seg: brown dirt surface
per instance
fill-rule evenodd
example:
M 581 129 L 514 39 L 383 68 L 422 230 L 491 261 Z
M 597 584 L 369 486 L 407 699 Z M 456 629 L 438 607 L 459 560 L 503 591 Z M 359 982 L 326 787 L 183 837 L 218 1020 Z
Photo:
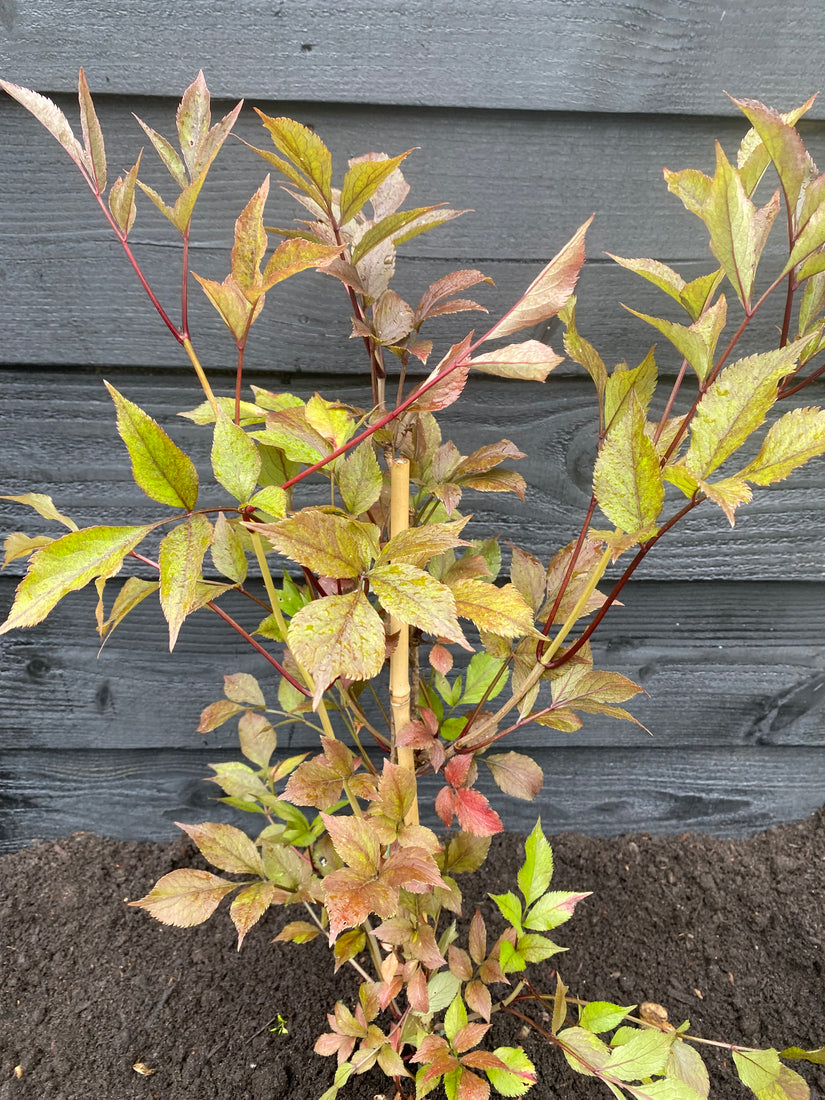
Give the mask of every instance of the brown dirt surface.
M 0 860 L 0 1100 L 315 1100 L 331 1082 L 335 1063 L 313 1053 L 314 1040 L 325 1027 L 325 1014 L 338 997 L 352 1003 L 355 974 L 346 967 L 334 976 L 323 938 L 302 946 L 270 942 L 292 912 L 270 911 L 238 952 L 225 904 L 208 923 L 193 930 L 164 927 L 124 903 L 147 892 L 160 876 L 179 866 L 204 866 L 188 842 L 167 846 L 77 835 L 32 845 Z M 669 837 L 627 836 L 604 840 L 569 834 L 552 839 L 556 858 L 555 889 L 594 891 L 554 938 L 570 950 L 536 968 L 539 986 L 553 990 L 552 965 L 557 964 L 572 994 L 629 1005 L 646 1000 L 664 1004 L 676 1025 L 688 1017 L 695 1034 L 750 1046 L 815 1048 L 825 1044 L 825 807 L 809 819 L 735 842 L 690 834 Z M 497 1018 L 491 1036 L 495 1043 L 522 1044 L 539 1069 L 539 1084 L 528 1094 L 538 1100 L 597 1100 L 609 1092 L 591 1078 L 577 1078 L 535 1032 L 523 1036 L 519 1020 Z M 462 880 L 467 916 L 479 902 L 495 924 L 485 893 L 510 890 L 522 855 L 522 837 L 496 837 L 485 869 Z M 726 1052 L 708 1057 L 713 1100 L 742 1100 L 750 1095 L 736 1079 Z M 374 1071 L 351 1080 L 340 1093 L 341 1100 L 368 1100 L 393 1093 L 385 1078 Z M 825 1097 L 825 1067 L 797 1062 L 793 1065 L 811 1083 L 812 1099 Z M 270 1032 L 279 1014 L 286 1020 L 287 1036 Z M 527 1004 L 524 1010 L 542 1022 L 540 1005 Z M 141 1063 L 154 1072 L 144 1077 L 132 1067 Z

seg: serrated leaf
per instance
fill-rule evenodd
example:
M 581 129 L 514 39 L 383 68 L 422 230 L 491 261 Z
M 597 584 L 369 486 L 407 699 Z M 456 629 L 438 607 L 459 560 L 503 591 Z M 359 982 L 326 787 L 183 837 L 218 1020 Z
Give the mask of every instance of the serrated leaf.
M 575 893 L 556 891 L 551 891 L 543 894 L 531 907 L 524 921 L 524 926 L 529 929 L 541 931 L 549 931 L 564 923 L 572 917 L 575 909 L 579 902 L 590 896 L 590 892 Z
M 484 763 L 488 766 L 497 785 L 503 792 L 513 797 L 533 801 L 543 786 L 544 776 L 541 768 L 533 759 L 525 755 L 511 751 L 506 753 L 489 755 L 482 758 Z
M 221 411 L 215 423 L 211 453 L 212 470 L 217 481 L 240 503 L 246 503 L 250 498 L 257 484 L 261 466 L 261 459 L 254 441 L 243 430 Z
M 142 153 L 141 151 L 136 162 L 127 174 L 125 178 L 119 175 L 110 189 L 108 201 L 110 211 L 123 236 L 127 237 L 133 226 L 136 216 L 136 205 L 134 199 L 134 194 Z
M 702 1100 L 706 1100 L 709 1094 L 710 1084 L 708 1072 L 702 1059 L 698 1052 L 690 1043 L 683 1041 L 676 1041 L 671 1048 L 665 1068 L 667 1078 L 677 1080 L 695 1091 Z
M 374 249 L 383 242 L 402 232 L 406 228 L 414 224 L 420 219 L 426 216 L 439 211 L 439 206 L 428 206 L 410 210 L 391 213 L 381 218 L 369 227 L 353 249 L 352 254 L 352 265 L 357 265 Z
M 733 476 L 710 483 L 702 480 L 698 484 L 698 488 L 710 500 L 721 508 L 733 528 L 735 524 L 735 511 L 741 504 L 750 502 L 752 498 L 752 491 L 745 481 L 739 476 Z
M 380 564 L 389 561 L 422 567 L 428 564 L 432 558 L 460 546 L 469 545 L 458 536 L 468 521 L 469 517 L 456 521 L 430 524 L 405 530 L 392 537 L 383 547 L 378 560 Z
M 580 336 L 576 328 L 575 315 L 576 296 L 571 296 L 559 314 L 565 325 L 564 346 L 566 352 L 571 359 L 585 368 L 592 379 L 596 388 L 600 401 L 605 389 L 608 377 L 606 365 L 592 344 Z
M 357 159 L 350 161 L 350 167 L 344 178 L 340 200 L 340 224 L 345 225 L 354 217 L 373 196 L 380 186 L 413 150 L 411 149 L 393 158 L 381 159 Z
M 188 181 L 186 170 L 182 160 L 169 141 L 142 121 L 138 116 L 132 115 L 149 138 L 153 146 L 164 164 L 181 190 L 186 188 Z
M 307 921 L 293 921 L 284 926 L 273 942 L 289 942 L 302 943 L 309 942 L 322 933 L 319 928 Z
M 734 102 L 748 119 L 761 140 L 776 169 L 785 197 L 786 204 L 794 220 L 800 192 L 806 179 L 807 153 L 803 142 L 793 125 L 789 124 L 779 113 L 755 100 L 732 98 Z
M 314 428 L 308 423 L 306 410 L 302 402 L 301 406 L 291 406 L 268 414 L 265 430 L 251 434 L 261 443 L 270 448 L 277 448 L 283 452 L 283 457 L 292 462 L 313 463 L 330 454 L 332 449 L 328 441 Z
M 511 890 L 506 893 L 497 895 L 491 894 L 489 895 L 495 903 L 506 922 L 518 930 L 521 930 L 522 910 L 522 906 L 520 900 Z
M 372 524 L 364 523 L 348 517 L 325 513 L 315 509 L 308 509 L 276 524 L 255 526 L 281 554 L 321 575 L 336 578 L 355 578 L 368 569 L 373 557 L 377 555 L 377 530 Z
M 465 579 L 451 585 L 456 602 L 457 614 L 472 621 L 482 630 L 499 637 L 512 638 L 534 632 L 532 611 L 516 588 L 511 583 L 500 587 L 473 579 Z
M 264 868 L 257 848 L 251 839 L 239 829 L 229 824 L 204 823 L 199 825 L 189 825 L 175 822 L 194 842 L 207 861 L 223 871 L 230 873 L 264 875 Z
M 461 829 L 479 836 L 490 836 L 503 831 L 503 827 L 500 817 L 491 807 L 486 797 L 479 791 L 472 788 L 459 788 L 453 792 L 454 800 L 453 807 Z
M 546 892 L 553 873 L 553 857 L 552 850 L 541 828 L 541 822 L 539 818 L 525 844 L 525 860 L 518 872 L 517 881 L 528 908 Z
M 301 609 L 293 616 L 288 629 L 288 643 L 297 660 L 311 672 L 315 685 L 313 702 L 316 708 L 324 691 L 339 675 L 358 681 L 371 679 L 380 673 L 385 657 L 385 632 L 380 618 L 360 588 L 346 594 L 323 597 Z
M 191 178 L 198 177 L 203 169 L 202 152 L 209 132 L 211 120 L 210 97 L 202 71 L 200 71 L 194 82 L 186 89 L 176 112 L 176 122 L 182 155 Z
M 136 901 L 129 902 L 130 906 L 146 909 L 156 919 L 162 923 L 179 927 L 191 927 L 202 923 L 209 918 L 226 895 L 238 888 L 239 883 L 227 881 L 206 871 L 190 869 L 177 869 L 163 876 L 146 896 Z
M 239 736 L 241 752 L 248 759 L 262 768 L 268 767 L 271 757 L 277 746 L 277 732 L 264 715 L 253 711 L 247 711 L 241 718 L 239 722 Z
M 234 240 L 231 258 L 231 271 L 236 283 L 249 301 L 254 304 L 262 293 L 262 283 L 260 266 L 266 251 L 268 240 L 263 224 L 263 211 L 269 192 L 270 177 L 268 175 L 236 220 L 234 230 Z
M 664 503 L 664 488 L 658 455 L 652 442 L 645 434 L 645 415 L 635 393 L 630 393 L 624 415 L 615 418 L 608 430 L 594 468 L 593 491 L 601 510 L 616 527 L 643 540 L 655 533 L 657 520 Z
M 132 610 L 144 599 L 159 590 L 159 583 L 155 581 L 150 581 L 135 577 L 129 577 L 125 581 L 114 602 L 108 619 L 100 623 L 98 632 L 101 637 L 107 637 Z
M 540 273 L 514 307 L 485 335 L 484 340 L 503 338 L 526 327 L 534 326 L 556 315 L 573 293 L 579 273 L 585 258 L 584 237 L 592 221 L 592 217 L 579 228 L 571 239 Z
M 580 1012 L 579 1025 L 594 1033 L 600 1033 L 612 1030 L 618 1026 L 621 1022 L 636 1006 L 620 1006 L 609 1002 L 599 1001 L 593 1001 L 584 1006 Z
M 558 1032 L 556 1037 L 568 1062 L 575 1071 L 586 1076 L 594 1076 L 596 1070 L 602 1070 L 608 1063 L 611 1055 L 610 1048 L 601 1040 L 591 1032 L 579 1027 L 570 1027 Z
M 0 87 L 32 114 L 54 137 L 84 174 L 90 173 L 91 169 L 81 145 L 75 136 L 63 112 L 48 98 L 28 89 L 0 79 Z
M 331 190 L 332 165 L 331 154 L 323 142 L 312 130 L 291 119 L 283 117 L 274 118 L 257 111 L 275 146 L 283 157 L 300 172 L 312 186 L 310 193 L 323 202 L 331 202 L 332 195 Z M 306 190 L 306 183 L 301 179 L 300 186 Z
M 452 592 L 447 586 L 440 583 L 426 571 L 405 563 L 389 563 L 375 566 L 368 575 L 370 583 L 382 606 L 402 623 L 415 626 L 426 633 L 444 637 L 465 647 L 470 648 L 456 618 L 456 602 Z
M 231 718 L 242 712 L 244 708 L 242 705 L 223 698 L 211 704 L 202 711 L 199 724 L 196 733 L 210 732 L 218 727 Z
M 210 551 L 213 563 L 218 571 L 239 585 L 246 579 L 248 569 L 247 560 L 241 540 L 231 524 L 227 520 L 223 512 L 219 512 L 215 523 Z
M 82 66 L 79 71 L 78 94 L 82 132 L 87 159 L 96 187 L 97 193 L 101 194 L 106 190 L 107 172 L 104 142 L 100 124 L 93 103 Z
M 470 661 L 464 679 L 464 686 L 461 698 L 461 703 L 467 705 L 479 704 L 489 688 L 489 693 L 485 696 L 488 700 L 497 697 L 507 684 L 507 675 L 499 675 L 505 667 L 506 663 L 501 660 L 492 657 L 484 652 L 474 654 Z M 485 762 L 489 763 L 491 758 L 485 758 Z
M 230 907 L 230 916 L 238 933 L 237 951 L 240 951 L 241 945 L 250 928 L 257 923 L 272 903 L 277 889 L 272 882 L 257 882 L 243 888 L 234 898 Z
M 203 604 L 199 587 L 203 559 L 212 537 L 212 527 L 207 518 L 199 514 L 193 514 L 164 537 L 160 545 L 159 555 L 160 577 L 160 603 L 169 626 L 170 651 L 174 648 L 182 623 L 188 615 Z
M 231 273 L 221 283 L 203 278 L 193 271 L 192 275 L 200 284 L 210 302 L 219 314 L 239 347 L 243 346 L 256 313 L 262 307 L 263 299 L 259 297 L 255 306 L 251 304 Z
M 226 697 L 234 702 L 250 706 L 265 706 L 265 698 L 257 679 L 249 673 L 241 672 L 229 675 L 224 675 L 224 690 Z
M 537 340 L 529 340 L 521 343 L 509 345 L 496 351 L 483 354 L 469 360 L 470 368 L 484 373 L 514 379 L 543 382 L 553 368 L 563 361 L 563 357 L 557 354 L 547 345 Z
M 687 470 L 699 480 L 704 480 L 740 447 L 762 423 L 775 400 L 778 381 L 793 370 L 804 341 L 797 341 L 784 347 L 740 360 L 724 368 L 702 397 L 692 423 L 690 445 L 684 461 Z
M 50 496 L 39 493 L 27 493 L 20 495 L 2 495 L 0 499 L 8 500 L 23 504 L 33 509 L 44 518 L 57 521 L 72 531 L 78 531 L 77 524 L 69 517 L 59 512 Z
M 249 500 L 249 505 L 254 507 L 258 511 L 262 512 L 265 516 L 275 518 L 285 518 L 288 505 L 287 493 L 277 485 L 268 485 L 255 493 Z
M 44 536 L 31 537 L 22 532 L 11 532 L 6 537 L 3 544 L 4 548 L 4 562 L 2 568 L 5 569 L 10 563 L 23 557 L 28 558 L 37 551 L 49 545 L 54 541 L 54 537 Z
M 459 1030 L 467 1024 L 467 1012 L 460 994 L 456 994 L 447 1010 L 444 1020 L 444 1028 L 447 1039 L 452 1042 Z
M 416 309 L 415 318 L 419 324 L 429 317 L 439 315 L 442 310 L 437 304 L 452 295 L 464 290 L 481 282 L 486 282 L 494 285 L 493 280 L 474 269 L 463 269 L 451 273 L 432 283 L 420 300 Z
M 298 238 L 286 241 L 275 250 L 267 263 L 263 273 L 262 290 L 267 291 L 277 284 L 293 275 L 306 270 L 317 268 L 322 269 L 341 252 L 340 246 L 323 244 Z
M 30 560 L 27 573 L 17 588 L 13 605 L 7 618 L 0 628 L 0 634 L 16 629 L 35 625 L 44 619 L 62 598 L 70 592 L 78 590 L 96 578 L 110 578 L 119 572 L 125 555 L 135 548 L 155 526 L 151 524 L 137 527 L 111 527 L 99 526 L 71 532 L 37 551 Z
M 189 511 L 196 506 L 198 493 L 198 476 L 193 462 L 170 438 L 157 422 L 135 404 L 124 397 L 108 382 L 104 382 L 115 404 L 118 430 L 129 452 L 134 479 L 139 488 L 152 500 Z
M 671 1048 L 676 1039 L 676 1032 L 664 1032 L 653 1029 L 638 1030 L 625 1042 L 613 1048 L 609 1061 L 604 1068 L 605 1074 L 621 1081 L 631 1081 L 651 1077 L 663 1072 Z
M 630 308 L 629 312 L 650 324 L 662 332 L 694 369 L 700 381 L 704 383 L 712 369 L 715 348 L 726 321 L 726 301 L 723 294 L 716 302 L 688 327 L 664 319 L 642 314 Z
M 815 408 L 800 408 L 783 415 L 770 429 L 756 458 L 738 475 L 758 485 L 768 485 L 784 479 L 795 469 L 804 464 L 812 458 L 825 452 L 825 411 Z
M 685 280 L 669 266 L 657 260 L 646 258 L 624 258 L 608 252 L 606 254 L 615 262 L 645 279 L 666 292 L 674 300 L 682 304 L 682 293 L 686 285 Z
M 490 837 L 481 837 L 462 831 L 450 838 L 447 846 L 442 870 L 446 873 L 453 875 L 472 872 L 480 868 L 486 859 L 490 844 Z
M 493 1087 L 503 1096 L 512 1097 L 522 1096 L 537 1080 L 535 1067 L 523 1050 L 519 1048 L 500 1046 L 493 1051 L 494 1056 L 504 1063 L 506 1069 L 490 1068 L 485 1071 Z
M 635 397 L 642 409 L 646 414 L 657 384 L 657 370 L 653 347 L 637 368 L 626 369 L 622 363 L 617 367 L 607 381 L 604 393 L 604 415 L 605 425 L 609 428 L 616 420 L 630 411 L 632 407 L 630 400 L 631 396 Z
M 782 1067 L 779 1059 L 779 1055 L 775 1049 L 753 1051 L 743 1051 L 733 1050 L 733 1060 L 741 1081 L 756 1094 L 773 1085 L 777 1080 Z
M 369 439 L 349 453 L 337 467 L 336 474 L 336 483 L 346 510 L 354 516 L 358 516 L 369 510 L 378 500 L 382 492 L 384 478 L 373 448 Z
M 447 353 L 425 380 L 420 389 L 425 385 L 430 387 L 417 397 L 411 408 L 419 412 L 431 412 L 446 408 L 458 400 L 466 384 L 469 368 L 467 353 L 471 345 L 472 332 L 460 342 L 452 346 Z

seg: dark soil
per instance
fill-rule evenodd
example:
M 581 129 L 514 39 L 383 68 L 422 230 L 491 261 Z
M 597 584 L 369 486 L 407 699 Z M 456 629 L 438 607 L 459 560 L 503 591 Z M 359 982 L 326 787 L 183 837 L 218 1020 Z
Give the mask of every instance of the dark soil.
M 352 971 L 345 967 L 334 977 L 323 939 L 301 946 L 270 943 L 288 913 L 274 911 L 250 934 L 239 955 L 234 949 L 234 930 L 224 910 L 198 929 L 167 929 L 123 903 L 146 892 L 159 876 L 178 866 L 200 864 L 189 846 L 119 842 L 80 833 L 56 842 L 40 843 L 0 859 L 0 1100 L 315 1100 L 331 1082 L 334 1064 L 311 1050 L 334 999 L 353 997 Z M 651 999 L 666 1006 L 674 1023 L 690 1018 L 694 1033 L 747 1045 L 820 1047 L 825 1041 L 825 808 L 811 818 L 740 842 L 690 835 L 666 838 L 643 836 L 598 840 L 572 834 L 555 838 L 556 888 L 594 891 L 555 938 L 571 950 L 538 968 L 543 986 L 552 989 L 551 964 L 557 961 L 572 993 L 627 1004 Z M 609 1096 L 593 1079 L 577 1078 L 535 1032 L 520 1037 L 521 1022 L 497 1017 L 495 1042 L 522 1043 L 540 1071 L 540 1084 L 529 1094 L 539 1100 Z M 510 889 L 522 850 L 519 837 L 496 837 L 485 870 L 463 882 L 468 913 L 486 892 Z M 711 1097 L 744 1099 L 748 1094 L 730 1072 L 729 1057 L 710 1055 Z M 376 1094 L 393 1095 L 384 1078 L 372 1073 L 349 1082 L 341 1100 L 373 1100 Z M 825 1096 L 825 1067 L 794 1064 L 811 1084 L 813 1098 Z M 270 1033 L 278 1013 L 287 1021 L 288 1036 Z M 144 1077 L 132 1067 L 141 1063 L 155 1072 Z M 525 1008 L 540 1020 L 540 1007 Z

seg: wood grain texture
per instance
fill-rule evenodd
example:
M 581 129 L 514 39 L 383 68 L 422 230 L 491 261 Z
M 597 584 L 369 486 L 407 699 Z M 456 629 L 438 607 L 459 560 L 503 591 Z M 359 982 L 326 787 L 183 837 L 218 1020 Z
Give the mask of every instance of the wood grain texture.
M 517 466 L 530 486 L 525 504 L 512 494 L 465 493 L 463 509 L 474 514 L 472 530 L 481 538 L 496 533 L 547 560 L 555 550 L 577 536 L 588 505 L 595 449 L 594 400 L 589 379 L 552 377 L 543 386 L 473 376 L 461 400 L 442 416 L 443 437 L 454 439 L 463 453 L 507 437 L 529 453 Z M 134 486 L 125 449 L 115 430 L 114 411 L 97 371 L 3 371 L 0 414 L 8 428 L 0 445 L 5 491 L 13 494 L 45 489 L 80 525 L 152 522 L 171 513 L 150 501 Z M 637 576 L 647 579 L 748 580 L 821 580 L 825 571 L 825 463 L 816 460 L 783 483 L 755 492 L 753 503 L 740 509 L 733 530 L 719 510 L 707 502 L 684 521 L 648 556 Z M 201 399 L 194 377 L 178 372 L 105 371 L 111 384 L 158 419 L 179 445 L 193 455 L 204 477 L 200 506 L 226 505 L 226 493 L 208 488 L 211 432 L 179 418 L 175 412 L 194 407 Z M 259 377 L 253 369 L 247 378 L 309 398 L 315 391 L 330 393 L 330 377 Z M 5 529 L 41 533 L 57 529 L 14 502 L 0 501 L 0 521 Z M 340 374 L 334 383 L 336 396 L 358 405 L 366 397 L 361 380 Z M 825 404 L 825 387 L 819 384 L 794 399 L 804 404 Z M 226 373 L 214 380 L 218 391 L 230 393 L 233 384 Z M 296 507 L 320 501 L 317 494 L 296 494 Z M 20 561 L 9 566 L 8 575 L 21 576 L 25 565 Z M 673 510 L 684 502 L 673 490 Z M 11 601 L 0 594 L 3 609 Z M 146 544 L 156 547 L 160 534 Z
M 0 67 L 9 78 L 44 91 L 71 91 L 78 65 L 85 64 L 92 85 L 123 93 L 165 95 L 186 85 L 202 66 L 217 94 L 335 101 L 650 113 L 720 113 L 726 109 L 722 88 L 776 100 L 785 110 L 817 89 L 822 76 L 818 46 L 825 28 L 823 11 L 805 0 L 789 0 L 784 4 L 738 0 L 701 0 L 687 5 L 676 0 L 606 0 L 601 4 L 489 0 L 444 2 L 380 0 L 333 5 L 317 0 L 254 0 L 218 9 L 206 0 L 186 0 L 171 11 L 158 0 L 117 1 L 104 9 L 73 4 L 70 18 L 57 0 L 17 3 L 8 0 L 0 9 L 5 35 L 0 51 Z
M 810 584 L 738 584 L 634 583 L 625 592 L 624 605 L 610 613 L 595 639 L 594 657 L 597 667 L 616 670 L 630 677 L 648 693 L 631 701 L 627 707 L 651 732 L 630 723 L 589 715 L 582 730 L 570 735 L 532 725 L 507 737 L 502 748 L 607 747 L 682 749 L 729 747 L 791 746 L 825 748 L 825 655 L 821 647 L 822 586 Z M 233 721 L 206 735 L 195 734 L 202 708 L 223 695 L 223 674 L 246 670 L 260 679 L 270 706 L 276 707 L 276 680 L 266 662 L 206 610 L 186 622 L 173 655 L 167 653 L 167 631 L 158 605 L 150 597 L 116 630 L 99 655 L 91 594 L 83 593 L 63 604 L 38 628 L 4 636 L 0 645 L 0 749 L 51 752 L 55 750 L 203 749 L 238 753 L 237 722 Z M 317 747 L 318 733 L 294 722 L 280 729 L 279 745 L 286 753 Z M 259 618 L 237 598 L 221 602 L 251 630 Z
M 479 783 L 512 831 L 529 832 L 539 814 L 547 834 L 574 831 L 606 836 L 630 832 L 663 833 L 696 831 L 731 837 L 750 835 L 776 823 L 804 818 L 820 805 L 825 777 L 825 752 L 821 749 L 710 749 L 685 752 L 637 749 L 556 749 L 536 754 L 545 772 L 545 787 L 533 804 L 501 795 L 484 769 Z M 201 752 L 125 750 L 113 753 L 99 752 L 7 753 L 0 768 L 0 852 L 16 850 L 33 840 L 59 837 L 81 829 L 119 838 L 169 840 L 178 833 L 173 823 L 229 820 L 253 830 L 257 822 L 214 801 L 218 788 L 204 780 L 215 754 Z M 440 827 L 430 806 L 441 781 L 422 782 L 423 823 Z

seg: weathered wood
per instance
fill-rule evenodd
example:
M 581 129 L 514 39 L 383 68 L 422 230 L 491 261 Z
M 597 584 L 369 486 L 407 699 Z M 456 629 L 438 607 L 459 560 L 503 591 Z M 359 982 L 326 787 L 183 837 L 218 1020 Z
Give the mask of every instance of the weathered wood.
M 71 91 L 77 65 L 85 63 L 92 85 L 134 94 L 165 95 L 189 82 L 202 66 L 217 94 L 341 101 L 618 112 L 725 112 L 722 88 L 775 100 L 786 109 L 820 87 L 821 71 L 818 45 L 825 31 L 823 11 L 805 0 L 792 0 L 782 5 L 732 0 L 686 4 L 670 0 L 609 0 L 595 7 L 580 0 L 571 3 L 512 0 L 504 8 L 493 0 L 433 4 L 425 0 L 328 5 L 318 0 L 302 0 L 301 4 L 254 2 L 219 9 L 204 0 L 190 0 L 171 11 L 158 0 L 111 4 L 104 11 L 77 5 L 68 19 L 65 7 L 53 0 L 22 4 L 3 0 L 0 18 L 6 33 L 0 52 L 0 66 L 7 77 L 44 90 Z
M 529 457 L 516 464 L 530 487 L 525 505 L 511 494 L 466 493 L 462 507 L 474 515 L 472 530 L 481 538 L 495 532 L 545 559 L 577 534 L 589 502 L 595 443 L 594 399 L 590 382 L 581 378 L 550 378 L 544 386 L 473 376 L 461 400 L 442 416 L 444 439 L 453 438 L 464 454 L 505 436 L 524 448 Z M 115 430 L 113 408 L 97 372 L 5 371 L 0 408 L 7 431 L 0 450 L 6 492 L 47 491 L 79 524 L 151 522 L 171 513 L 148 500 L 132 482 L 127 453 Z M 816 460 L 783 483 L 756 492 L 752 504 L 741 508 L 733 530 L 719 510 L 707 502 L 683 522 L 647 558 L 637 575 L 647 579 L 778 579 L 821 580 L 825 563 L 825 509 L 823 505 L 825 463 Z M 194 407 L 202 398 L 192 374 L 106 371 L 111 383 L 157 418 L 181 446 L 194 455 L 208 487 L 210 432 L 176 416 L 176 411 Z M 58 533 L 57 528 L 15 503 L 0 500 L 0 516 L 5 529 Z M 309 398 L 316 390 L 330 394 L 330 378 L 282 376 L 263 380 L 275 389 L 287 389 Z M 333 384 L 336 397 L 357 404 L 366 397 L 361 380 L 339 376 Z M 822 404 L 825 398 L 821 384 L 793 399 L 802 404 Z M 202 506 L 227 504 L 224 491 L 203 489 Z M 298 494 L 296 506 L 318 500 L 317 496 Z M 233 385 L 225 374 L 217 391 L 230 392 Z M 11 564 L 8 574 L 22 574 L 23 562 Z M 684 501 L 673 490 L 674 511 Z
M 597 667 L 623 672 L 650 693 L 629 702 L 628 708 L 654 735 L 630 723 L 589 715 L 582 731 L 568 735 L 533 725 L 508 736 L 504 748 L 597 746 L 678 749 L 772 746 L 825 747 L 825 655 L 821 642 L 823 586 L 811 584 L 693 584 L 635 583 L 625 591 L 623 606 L 612 611 L 595 638 L 594 657 Z M 154 598 L 143 602 L 114 633 L 98 656 L 91 592 L 71 597 L 35 630 L 17 632 L 0 640 L 0 749 L 40 751 L 47 755 L 53 750 L 192 749 L 196 747 L 238 754 L 236 721 L 203 736 L 195 733 L 202 708 L 222 695 L 222 674 L 246 670 L 260 678 L 270 706 L 276 707 L 276 679 L 266 662 L 207 610 L 198 613 L 185 624 L 173 655 L 168 653 L 166 625 Z M 285 751 L 300 752 L 318 745 L 318 733 L 296 723 L 281 728 L 279 745 Z M 260 617 L 237 597 L 221 604 L 253 630 Z
M 512 831 L 529 831 L 540 813 L 544 830 L 551 834 L 572 830 L 597 835 L 614 835 L 627 832 L 672 833 L 690 830 L 732 837 L 748 835 L 777 823 L 803 818 L 820 806 L 825 775 L 825 750 L 762 748 L 736 749 L 724 748 L 674 752 L 648 749 L 546 749 L 535 755 L 545 770 L 545 788 L 532 804 L 501 795 L 482 766 L 480 784 Z M 0 851 L 13 851 L 35 838 L 52 839 L 81 829 L 119 838 L 168 840 L 178 834 L 172 823 L 229 820 L 254 830 L 260 821 L 216 803 L 217 787 L 203 780 L 215 755 L 207 752 L 121 750 L 116 752 L 7 753 L 0 769 Z M 423 822 L 440 827 L 431 807 L 440 780 L 422 782 Z

